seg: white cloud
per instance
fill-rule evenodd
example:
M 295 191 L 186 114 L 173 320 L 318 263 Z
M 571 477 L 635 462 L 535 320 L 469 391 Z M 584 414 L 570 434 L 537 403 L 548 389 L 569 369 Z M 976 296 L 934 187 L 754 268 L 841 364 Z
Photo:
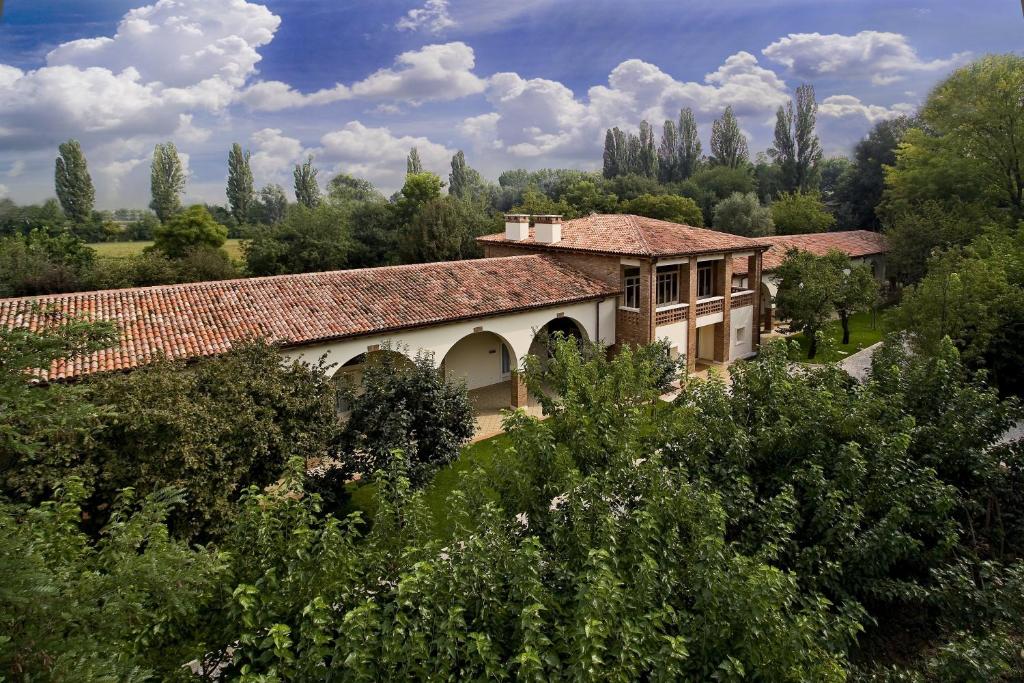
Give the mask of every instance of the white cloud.
M 282 182 L 291 171 L 294 164 L 300 162 L 305 155 L 305 151 L 300 140 L 283 135 L 282 130 L 274 128 L 266 128 L 253 133 L 249 138 L 254 148 L 249 162 L 259 185 L 272 181 Z
M 322 136 L 320 149 L 314 150 L 317 160 L 330 165 L 333 171 L 347 173 L 370 180 L 381 189 L 388 191 L 399 189 L 403 183 L 406 170 L 406 157 L 411 147 L 416 146 L 425 169 L 444 175 L 454 151 L 425 137 L 409 136 L 396 136 L 387 127 L 369 127 L 358 121 L 352 121 L 339 130 L 330 132 Z
M 229 104 L 261 58 L 256 50 L 270 41 L 281 20 L 264 7 L 241 0 L 160 0 L 154 4 L 129 11 L 120 22 L 114 36 L 75 40 L 58 46 L 48 54 L 44 67 L 27 71 L 0 64 L 0 141 L 9 146 L 30 147 L 49 143 L 53 131 L 71 131 L 78 137 L 151 134 L 168 135 L 181 125 L 180 115 L 199 109 L 218 113 Z
M 5 175 L 9 178 L 14 178 L 18 177 L 23 174 L 26 165 L 23 160 L 15 160 L 11 165 Z
M 703 83 L 678 81 L 655 65 L 636 59 L 625 60 L 609 73 L 608 84 L 590 87 L 586 102 L 577 99 L 571 90 L 559 82 L 545 79 L 524 79 L 514 73 L 499 73 L 491 77 L 486 97 L 494 106 L 495 112 L 467 118 L 459 129 L 482 147 L 494 147 L 499 142 L 507 153 L 522 157 L 556 154 L 565 158 L 592 159 L 606 128 L 613 126 L 633 128 L 641 118 L 658 125 L 666 118 L 675 118 L 682 107 L 692 107 L 699 119 L 706 121 L 721 114 L 725 107 L 731 105 L 738 116 L 765 117 L 790 98 L 785 82 L 770 70 L 760 66 L 754 56 L 744 51 L 731 56 L 716 70 L 705 75 Z
M 914 105 L 907 103 L 898 103 L 888 107 L 866 104 L 856 97 L 851 95 L 834 95 L 824 99 L 819 106 L 819 112 L 821 116 L 833 118 L 862 117 L 872 124 L 906 114 L 914 112 Z
M 349 86 L 341 84 L 306 95 L 279 81 L 262 81 L 254 84 L 241 93 L 238 99 L 256 110 L 275 111 L 291 108 L 325 104 L 336 101 L 358 98 L 404 101 L 414 105 L 426 101 L 452 100 L 483 92 L 487 82 L 474 74 L 475 56 L 473 49 L 461 41 L 423 46 L 418 50 L 404 52 L 397 56 L 393 67 L 380 69 L 364 79 Z
M 901 33 L 862 31 L 854 35 L 807 33 L 790 34 L 769 45 L 762 51 L 765 56 L 783 65 L 799 78 L 810 79 L 823 77 L 844 78 L 869 78 L 877 85 L 886 85 L 905 78 L 909 73 L 947 70 L 968 58 L 969 52 L 955 53 L 949 59 L 922 60 Z
M 400 18 L 396 24 L 397 30 L 420 31 L 425 31 L 436 34 L 454 26 L 456 22 L 449 16 L 447 0 L 426 0 L 423 7 L 410 10 L 407 14 Z
M 5 184 L 0 184 L 0 199 L 6 198 L 8 196 L 9 192 L 8 188 Z

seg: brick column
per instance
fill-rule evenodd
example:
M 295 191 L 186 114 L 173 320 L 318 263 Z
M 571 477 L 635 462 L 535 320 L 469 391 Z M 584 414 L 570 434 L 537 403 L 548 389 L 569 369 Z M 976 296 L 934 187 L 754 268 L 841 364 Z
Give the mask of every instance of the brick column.
M 697 297 L 697 268 L 698 264 L 696 255 L 689 258 L 688 271 L 687 301 L 688 305 L 687 326 L 687 340 L 686 357 L 687 373 L 694 372 L 696 367 L 697 343 L 696 307 Z
M 513 408 L 526 407 L 528 403 L 528 393 L 527 388 L 521 374 L 517 369 L 511 372 L 511 405 Z
M 727 253 L 726 257 L 716 263 L 716 289 L 723 295 L 722 308 L 723 321 L 715 326 L 714 343 L 714 359 L 718 362 L 726 362 L 730 361 L 731 339 L 731 259 Z
M 754 290 L 753 305 L 752 335 L 751 339 L 752 345 L 752 350 L 758 350 L 760 343 L 760 339 L 761 321 L 760 317 L 761 307 L 761 252 L 756 252 L 748 258 L 747 272 L 748 289 Z
M 655 266 L 653 262 L 645 262 L 640 266 L 641 278 L 641 297 L 640 304 L 641 322 L 645 339 L 643 343 L 648 344 L 654 341 L 655 335 L 656 316 L 655 312 L 656 304 L 656 287 Z

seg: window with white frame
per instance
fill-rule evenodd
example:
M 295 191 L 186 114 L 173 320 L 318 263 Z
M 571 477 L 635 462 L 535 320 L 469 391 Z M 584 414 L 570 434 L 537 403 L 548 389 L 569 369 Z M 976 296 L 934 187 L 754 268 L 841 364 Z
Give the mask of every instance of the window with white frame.
M 678 266 L 662 266 L 657 269 L 657 278 L 656 282 L 657 292 L 656 302 L 658 306 L 665 306 L 679 303 L 679 271 Z
M 623 272 L 623 288 L 624 292 L 623 301 L 623 306 L 629 308 L 639 309 L 640 305 L 640 268 L 632 267 L 634 268 L 625 268 Z
M 703 262 L 698 264 L 697 273 L 697 297 L 701 298 L 713 296 L 714 289 L 713 274 L 714 262 Z

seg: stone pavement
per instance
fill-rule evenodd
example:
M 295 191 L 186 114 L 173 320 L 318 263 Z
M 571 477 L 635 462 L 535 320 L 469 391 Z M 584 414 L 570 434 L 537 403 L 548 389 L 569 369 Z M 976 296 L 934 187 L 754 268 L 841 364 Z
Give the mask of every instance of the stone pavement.
M 511 387 L 511 380 L 468 391 L 473 404 L 476 417 L 476 431 L 470 442 L 476 442 L 496 435 L 503 432 L 501 411 L 510 409 Z M 535 417 L 542 417 L 542 410 L 540 404 L 531 396 L 525 409 L 528 414 Z

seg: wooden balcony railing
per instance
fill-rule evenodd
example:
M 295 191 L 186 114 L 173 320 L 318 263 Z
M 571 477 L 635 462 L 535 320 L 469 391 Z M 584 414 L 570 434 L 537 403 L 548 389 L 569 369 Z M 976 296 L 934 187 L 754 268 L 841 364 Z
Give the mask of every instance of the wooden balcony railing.
M 655 326 L 661 326 L 687 320 L 689 307 L 686 303 L 660 309 L 656 311 Z

